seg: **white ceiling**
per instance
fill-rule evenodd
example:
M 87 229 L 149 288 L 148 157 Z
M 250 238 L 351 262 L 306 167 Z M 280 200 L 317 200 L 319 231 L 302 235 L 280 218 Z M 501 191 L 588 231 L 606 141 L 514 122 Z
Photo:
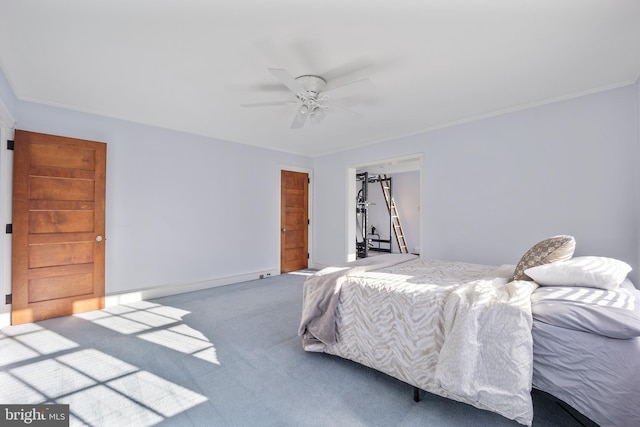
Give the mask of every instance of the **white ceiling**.
M 0 0 L 0 64 L 18 98 L 227 140 L 312 156 L 383 141 L 502 112 L 635 82 L 640 74 L 640 0 L 216 0 Z M 267 69 L 284 68 L 293 76 L 313 74 L 325 77 L 330 87 L 368 77 L 376 88 L 341 99 L 342 104 L 363 116 L 355 122 L 339 110 L 329 110 L 323 123 L 294 130 L 289 128 L 296 112 L 296 105 L 244 109 L 240 104 L 296 99 Z

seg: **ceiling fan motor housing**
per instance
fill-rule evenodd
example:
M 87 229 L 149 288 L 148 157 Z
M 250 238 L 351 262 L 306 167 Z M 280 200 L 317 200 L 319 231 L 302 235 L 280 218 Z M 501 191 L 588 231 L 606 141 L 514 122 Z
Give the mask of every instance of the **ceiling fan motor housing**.
M 315 93 L 316 97 L 320 93 L 325 89 L 327 84 L 325 80 L 321 77 L 313 75 L 304 75 L 296 78 L 295 80 L 299 82 L 302 87 L 308 92 Z
M 318 113 L 320 108 L 326 108 L 326 107 L 318 103 L 318 97 L 322 91 L 326 88 L 326 81 L 321 77 L 313 75 L 304 75 L 296 78 L 295 80 L 299 82 L 302 87 L 304 88 L 305 92 L 301 92 L 296 95 L 307 108 L 301 108 L 300 112 L 303 114 L 312 113 L 310 114 Z

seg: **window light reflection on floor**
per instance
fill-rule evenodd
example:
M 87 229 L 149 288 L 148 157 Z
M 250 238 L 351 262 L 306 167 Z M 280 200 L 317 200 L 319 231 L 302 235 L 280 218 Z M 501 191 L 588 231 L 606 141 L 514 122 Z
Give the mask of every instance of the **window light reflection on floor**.
M 30 323 L 5 329 L 0 337 L 0 367 L 39 356 L 75 348 L 78 344 L 52 331 L 47 330 L 34 323 Z
M 75 315 L 101 326 L 126 335 L 134 335 L 141 339 L 182 353 L 191 355 L 202 360 L 218 365 L 220 364 L 215 347 L 202 333 L 185 324 L 182 319 L 189 311 L 146 301 L 139 301 L 110 307 L 105 309 Z
M 55 332 L 33 323 L 6 328 L 0 335 L 0 385 L 0 401 L 6 404 L 42 404 L 53 403 L 70 405 L 71 425 L 122 425 L 151 426 L 207 401 L 207 397 L 179 385 L 94 348 L 85 348 Z M 185 325 L 175 325 L 173 333 L 204 343 L 206 339 L 203 335 Z M 212 343 L 192 347 L 197 358 L 202 353 L 214 351 Z M 105 316 L 93 316 L 104 320 Z
M 164 420 L 162 416 L 148 408 L 144 405 L 104 385 L 97 386 L 77 392 L 57 401 L 57 403 L 68 404 L 70 408 L 70 425 L 96 425 L 149 427 L 158 424 Z
M 208 340 L 204 340 L 190 336 L 196 331 L 185 325 L 181 325 L 174 328 L 164 329 L 138 335 L 139 338 L 186 354 L 190 354 L 201 359 L 214 364 L 220 365 L 214 346 Z
M 139 371 L 139 372 L 119 378 L 113 381 L 109 382 L 109 386 L 149 408 L 165 417 L 171 417 L 183 411 L 206 401 L 206 397 L 155 375 L 146 371 Z
M 49 401 L 46 396 L 31 387 L 7 372 L 0 372 L 0 384 L 3 384 L 0 388 L 0 401 L 4 404 L 24 404 L 25 402 L 29 404 L 42 404 Z
M 28 364 L 10 370 L 9 373 L 51 399 L 55 399 L 80 389 L 87 388 L 97 384 L 96 381 L 79 372 L 72 367 L 69 367 L 53 359 L 46 359 L 42 361 Z
M 38 357 L 41 354 L 12 338 L 4 337 L 0 337 L 0 367 L 10 365 L 14 363 Z
M 39 330 L 35 330 L 29 333 L 24 333 L 15 337 L 15 339 L 30 348 L 37 349 L 37 352 L 41 354 L 52 354 L 61 351 L 70 349 L 78 346 L 76 343 L 52 331 L 43 329 Z
M 85 349 L 57 357 L 56 360 L 98 381 L 103 382 L 108 381 L 138 371 L 138 368 L 117 358 L 95 349 Z

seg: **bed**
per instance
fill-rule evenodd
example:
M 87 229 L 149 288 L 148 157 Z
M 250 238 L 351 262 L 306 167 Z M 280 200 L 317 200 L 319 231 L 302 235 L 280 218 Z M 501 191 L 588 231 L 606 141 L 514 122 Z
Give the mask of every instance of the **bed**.
M 533 421 L 532 388 L 537 388 L 558 398 L 602 426 L 640 425 L 640 296 L 627 279 L 624 285 L 609 289 L 594 289 L 586 300 L 594 302 L 594 306 L 572 311 L 565 322 L 553 320 L 567 311 L 556 307 L 580 305 L 580 291 L 585 288 L 572 284 L 567 287 L 541 285 L 523 273 L 548 264 L 560 265 L 572 259 L 573 247 L 537 248 L 535 244 L 516 265 L 493 266 L 427 259 L 405 254 L 382 255 L 323 269 L 307 279 L 304 286 L 303 309 L 299 331 L 305 351 L 324 352 L 357 362 L 397 378 L 419 389 L 498 413 L 523 425 L 531 425 Z M 612 318 L 600 325 L 597 320 L 598 311 L 615 311 Z M 606 293 L 610 306 L 597 305 L 598 292 Z M 621 299 L 611 302 L 617 294 Z
M 601 426 L 640 426 L 640 294 L 627 279 L 618 290 L 608 291 L 596 289 L 556 287 L 552 288 L 540 287 L 532 294 L 532 308 L 534 319 L 532 333 L 534 345 L 533 387 L 546 392 L 568 404 Z M 563 318 L 548 315 L 548 305 L 555 311 L 563 307 Z M 573 313 L 575 309 L 582 312 Z

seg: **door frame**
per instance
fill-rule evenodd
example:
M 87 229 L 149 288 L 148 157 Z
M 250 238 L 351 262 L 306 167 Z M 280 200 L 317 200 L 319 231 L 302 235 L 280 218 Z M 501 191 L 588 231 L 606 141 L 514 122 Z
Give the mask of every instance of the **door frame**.
M 14 133 L 15 119 L 0 97 L 0 226 L 4 227 L 12 222 L 12 197 L 13 175 L 13 151 L 7 149 L 7 140 L 13 140 Z M 0 328 L 11 325 L 11 305 L 5 303 L 5 295 L 9 295 L 12 291 L 11 276 L 12 254 L 11 247 L 12 243 L 11 235 L 1 231 L 0 236 Z
M 13 140 L 13 129 L 8 129 L 0 125 L 0 226 L 4 227 L 12 222 L 13 164 L 13 151 L 7 149 L 7 140 Z M 12 306 L 9 304 L 5 304 L 5 295 L 12 294 L 12 277 L 11 273 L 12 263 L 12 235 L 2 231 L 0 233 L 0 328 L 11 324 L 11 312 Z
M 347 182 L 345 183 L 347 199 L 346 203 L 347 211 L 345 212 L 346 218 L 346 235 L 345 248 L 347 257 L 346 261 L 355 261 L 357 256 L 355 239 L 356 233 L 356 196 L 357 192 L 356 183 L 356 172 L 362 170 L 368 170 L 372 173 L 380 174 L 384 173 L 389 174 L 413 171 L 418 171 L 420 175 L 419 195 L 420 219 L 419 223 L 420 229 L 419 247 L 421 256 L 425 253 L 424 241 L 422 237 L 425 233 L 424 196 L 424 153 L 417 153 L 417 154 L 378 160 L 349 165 L 346 170 Z
M 312 231 L 314 225 L 312 205 L 313 207 L 313 191 L 312 191 L 314 183 L 313 173 L 313 169 L 299 166 L 279 165 L 277 173 L 278 173 L 277 181 L 278 185 L 277 210 L 278 225 L 275 229 L 275 233 L 277 244 L 277 258 L 276 263 L 278 272 L 281 272 L 281 223 L 281 208 L 282 196 L 281 189 L 282 183 L 281 181 L 282 171 L 300 172 L 308 174 L 310 181 L 308 189 L 308 213 L 309 221 L 307 249 L 309 254 L 308 265 L 309 268 L 313 268 L 314 264 L 313 262 L 312 241 L 313 232 Z

